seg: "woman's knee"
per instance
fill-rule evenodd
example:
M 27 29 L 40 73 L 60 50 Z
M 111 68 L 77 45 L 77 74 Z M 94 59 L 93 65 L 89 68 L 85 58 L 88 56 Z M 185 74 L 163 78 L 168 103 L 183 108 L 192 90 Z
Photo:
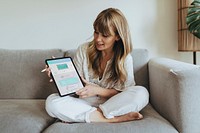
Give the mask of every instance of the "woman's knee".
M 131 93 L 135 96 L 141 97 L 147 100 L 148 98 L 149 100 L 149 93 L 147 89 L 145 87 L 141 86 L 133 86 L 128 88 L 123 92 L 129 91 L 127 92 L 130 93 Z
M 145 87 L 141 86 L 134 86 L 127 88 L 127 89 L 125 93 L 128 93 L 132 100 L 130 101 L 132 101 L 131 104 L 133 107 L 134 108 L 135 106 L 136 111 L 141 111 L 149 102 L 149 93 L 147 89 Z
M 149 100 L 149 94 L 146 88 L 141 86 L 133 86 L 128 88 L 122 92 L 112 97 L 107 101 L 103 104 L 102 103 L 99 107 L 102 111 L 105 117 L 108 118 L 112 118 L 115 116 L 117 116 L 125 114 L 131 112 L 138 112 L 141 110 L 148 104 Z
M 133 97 L 135 102 L 138 103 L 139 109 L 140 110 L 144 108 L 149 102 L 149 93 L 147 89 L 145 87 L 141 86 L 134 86 L 130 88 L 126 91 L 131 91 L 129 93 L 133 92 L 131 93 L 133 93 Z

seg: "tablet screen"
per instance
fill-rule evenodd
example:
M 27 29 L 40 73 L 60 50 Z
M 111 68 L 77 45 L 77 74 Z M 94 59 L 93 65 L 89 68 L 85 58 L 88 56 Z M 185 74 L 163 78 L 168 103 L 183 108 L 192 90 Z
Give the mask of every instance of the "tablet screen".
M 59 92 L 60 96 L 64 96 L 75 92 L 79 89 L 83 88 L 84 87 L 82 82 L 73 62 L 71 57 L 66 57 L 62 58 L 48 59 L 47 58 L 46 63 L 49 67 L 51 71 L 52 77 L 57 88 Z

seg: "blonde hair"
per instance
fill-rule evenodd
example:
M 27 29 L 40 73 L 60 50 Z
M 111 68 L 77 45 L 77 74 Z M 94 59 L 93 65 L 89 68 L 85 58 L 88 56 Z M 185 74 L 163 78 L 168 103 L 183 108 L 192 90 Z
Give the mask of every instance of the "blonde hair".
M 108 9 L 102 11 L 97 17 L 93 24 L 94 30 L 97 30 L 104 35 L 111 35 L 111 30 L 113 30 L 115 34 L 119 36 L 120 37 L 119 41 L 116 41 L 113 48 L 114 55 L 113 58 L 109 71 L 111 71 L 111 74 L 108 80 L 108 82 L 113 81 L 122 83 L 126 81 L 127 73 L 124 67 L 124 64 L 126 56 L 132 51 L 132 46 L 130 33 L 127 21 L 126 19 L 120 10 L 112 8 L 108 8 Z M 91 41 L 88 48 L 89 68 L 92 68 L 96 76 L 100 74 L 100 64 L 101 52 L 96 49 L 95 45 L 94 40 L 92 41 Z

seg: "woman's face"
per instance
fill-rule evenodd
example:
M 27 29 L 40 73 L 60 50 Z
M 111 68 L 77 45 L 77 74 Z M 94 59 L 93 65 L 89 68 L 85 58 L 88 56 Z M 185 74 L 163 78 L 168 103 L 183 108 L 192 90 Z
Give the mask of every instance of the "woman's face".
M 116 35 L 113 30 L 111 30 L 111 34 L 109 35 L 105 35 L 96 30 L 94 32 L 94 39 L 95 45 L 97 49 L 97 50 L 102 51 L 112 51 L 112 49 L 114 45 L 115 41 L 119 40 L 119 36 Z

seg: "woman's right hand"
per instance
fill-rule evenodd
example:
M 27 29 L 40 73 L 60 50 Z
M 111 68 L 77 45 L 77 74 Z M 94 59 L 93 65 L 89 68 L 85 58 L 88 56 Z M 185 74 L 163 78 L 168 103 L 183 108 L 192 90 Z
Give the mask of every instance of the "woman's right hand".
M 45 67 L 41 72 L 46 72 L 46 73 L 50 79 L 49 82 L 53 82 L 53 80 L 51 76 L 51 70 L 50 69 L 46 64 Z M 54 56 L 50 57 L 53 59 L 56 57 Z
M 41 72 L 45 72 L 48 76 L 50 78 L 49 82 L 52 82 L 53 81 L 51 77 L 51 70 L 50 69 L 46 64 L 45 67 Z

